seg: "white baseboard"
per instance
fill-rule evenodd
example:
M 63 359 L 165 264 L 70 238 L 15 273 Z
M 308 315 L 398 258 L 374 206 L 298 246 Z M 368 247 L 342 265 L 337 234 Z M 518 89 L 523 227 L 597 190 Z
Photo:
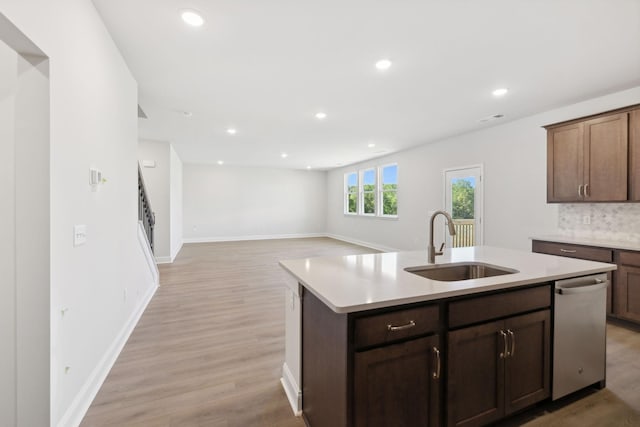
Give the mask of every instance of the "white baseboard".
M 182 248 L 184 243 L 185 242 L 181 241 L 179 246 L 178 246 L 176 251 L 169 256 L 156 256 L 155 258 L 156 264 L 166 264 L 173 263 L 176 257 Z
M 171 258 L 170 262 L 172 263 L 175 259 L 181 250 L 184 244 L 184 242 L 181 238 L 179 245 L 178 245 L 176 250 L 171 254 Z
M 132 314 L 116 338 L 109 347 L 100 361 L 91 374 L 59 421 L 56 427 L 75 427 L 79 426 L 82 420 L 126 343 L 158 287 L 157 279 L 154 284 L 146 294 L 138 307 Z
M 398 249 L 386 246 L 368 242 L 352 238 L 345 236 L 328 233 L 324 236 L 331 238 L 353 244 L 366 247 L 377 250 L 383 252 L 398 252 Z
M 259 235 L 237 236 L 210 237 L 196 238 L 185 238 L 183 243 L 209 243 L 218 242 L 241 241 L 260 240 L 283 239 L 306 238 L 323 237 L 327 237 L 327 233 L 306 233 L 302 234 L 290 234 L 268 235 Z
M 296 416 L 302 416 L 302 394 L 298 385 L 295 380 L 286 363 L 283 363 L 281 383 L 283 387 L 290 404 L 293 411 Z

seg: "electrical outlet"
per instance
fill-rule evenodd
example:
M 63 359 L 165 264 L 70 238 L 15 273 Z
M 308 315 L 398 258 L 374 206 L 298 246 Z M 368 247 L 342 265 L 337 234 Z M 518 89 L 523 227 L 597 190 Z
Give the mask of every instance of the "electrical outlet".
M 586 225 L 590 225 L 591 223 L 591 219 L 589 215 L 584 215 L 583 218 L 583 224 Z

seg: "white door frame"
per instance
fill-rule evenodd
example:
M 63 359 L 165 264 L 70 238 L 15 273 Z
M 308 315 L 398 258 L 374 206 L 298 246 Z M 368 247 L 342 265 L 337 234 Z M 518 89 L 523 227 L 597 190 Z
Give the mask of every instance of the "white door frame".
M 449 198 L 449 183 L 448 176 L 459 174 L 461 176 L 476 176 L 476 186 L 474 194 L 474 211 L 477 221 L 475 228 L 475 245 L 480 246 L 484 244 L 484 168 L 483 164 L 475 164 L 477 165 L 463 166 L 443 169 L 443 182 L 444 186 L 443 193 L 443 204 L 444 208 L 447 212 L 452 213 Z M 451 236 L 443 230 L 444 238 L 447 243 L 447 247 L 451 247 Z M 463 173 L 474 170 L 475 173 Z

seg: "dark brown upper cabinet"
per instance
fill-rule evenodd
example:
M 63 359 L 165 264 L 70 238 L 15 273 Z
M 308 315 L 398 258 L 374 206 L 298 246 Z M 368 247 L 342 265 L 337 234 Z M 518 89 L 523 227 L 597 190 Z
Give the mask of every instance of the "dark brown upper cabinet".
M 630 112 L 629 135 L 629 200 L 638 202 L 640 199 L 640 109 L 636 109 Z
M 546 126 L 547 132 L 547 202 L 613 202 L 640 201 L 640 111 L 637 105 L 592 117 Z

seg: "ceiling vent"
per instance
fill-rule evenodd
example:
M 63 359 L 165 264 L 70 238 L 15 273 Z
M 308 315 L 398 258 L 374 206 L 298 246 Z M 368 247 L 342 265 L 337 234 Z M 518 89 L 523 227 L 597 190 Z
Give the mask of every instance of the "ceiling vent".
M 502 114 L 494 114 L 494 115 L 483 118 L 479 120 L 480 123 L 484 123 L 499 119 L 503 118 L 505 116 Z

